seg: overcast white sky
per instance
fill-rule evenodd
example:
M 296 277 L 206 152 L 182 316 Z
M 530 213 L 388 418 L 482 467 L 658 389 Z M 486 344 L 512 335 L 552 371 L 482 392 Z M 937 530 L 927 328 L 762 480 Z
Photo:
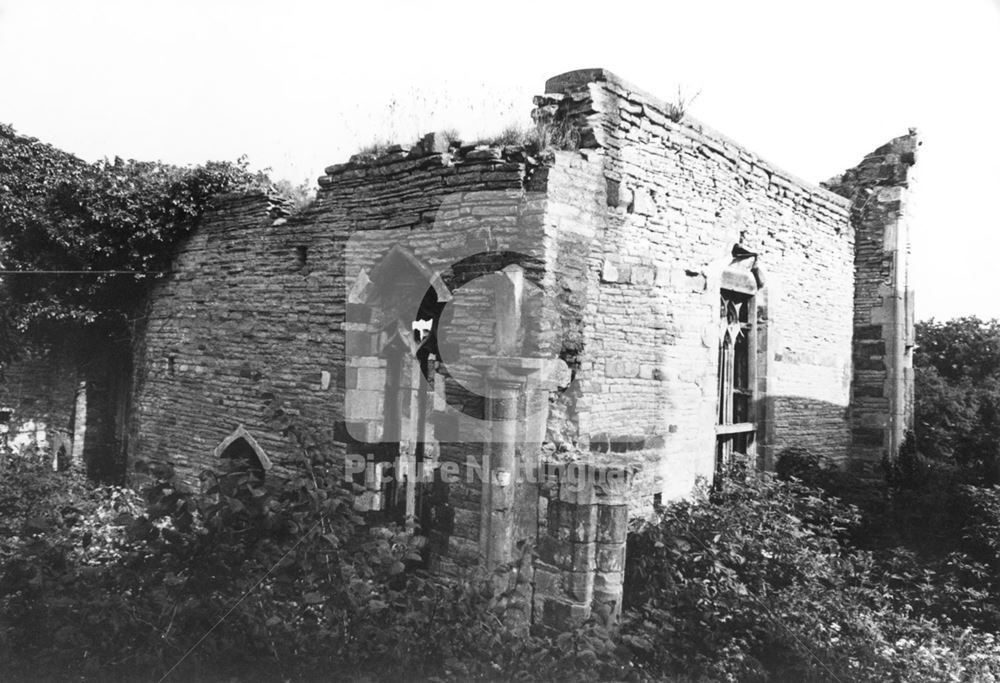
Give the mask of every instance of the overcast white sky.
M 601 66 L 669 100 L 682 88 L 699 94 L 690 113 L 792 173 L 815 183 L 856 164 L 864 154 L 915 125 L 922 133 L 913 269 L 919 318 L 965 316 L 1000 317 L 1000 297 L 993 279 L 1000 247 L 997 201 L 1000 196 L 1000 0 L 843 0 L 816 2 L 490 2 L 477 7 L 470 2 L 363 2 L 224 0 L 149 2 L 101 0 L 0 0 L 0 121 L 89 160 L 110 156 L 189 163 L 247 155 L 255 167 L 271 167 L 273 178 L 314 181 L 325 165 L 342 161 L 361 146 L 381 138 L 408 141 L 429 130 L 455 126 L 468 137 L 493 132 L 514 121 L 528 122 L 532 95 L 541 93 L 547 77 L 572 69 Z

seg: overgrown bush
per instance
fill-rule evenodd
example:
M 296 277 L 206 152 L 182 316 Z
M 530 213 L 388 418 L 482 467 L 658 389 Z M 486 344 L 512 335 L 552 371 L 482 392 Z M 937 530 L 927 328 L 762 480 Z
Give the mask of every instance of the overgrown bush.
M 919 562 L 890 553 L 895 563 L 849 546 L 850 530 L 860 522 L 860 511 L 797 483 L 764 478 L 731 481 L 710 500 L 680 503 L 664 508 L 653 522 L 642 525 L 631 537 L 626 615 L 621 638 L 633 649 L 636 667 L 651 677 L 686 674 L 710 680 L 753 681 L 777 680 L 970 681 L 994 680 L 1000 673 L 1000 650 L 992 633 L 956 625 L 948 618 L 933 616 L 934 592 L 941 584 L 922 574 Z M 974 601 L 988 597 L 952 582 L 953 601 Z
M 780 479 L 786 480 L 794 478 L 807 483 L 814 482 L 821 468 L 822 462 L 820 456 L 806 448 L 794 446 L 782 450 L 778 455 L 775 465 L 775 472 Z
M 940 322 L 933 320 L 917 323 L 915 331 L 917 344 L 914 356 L 915 382 L 915 433 L 917 451 L 930 459 L 954 463 L 971 468 L 993 483 L 1000 482 L 1000 338 L 1000 321 L 967 317 Z
M 132 680 L 170 675 L 173 680 L 215 680 L 234 677 L 251 680 L 325 679 L 335 670 L 339 680 L 497 680 L 585 680 L 618 675 L 610 634 L 592 625 L 557 638 L 526 635 L 509 624 L 504 606 L 523 598 L 527 577 L 518 572 L 472 573 L 449 581 L 428 575 L 418 568 L 423 539 L 392 527 L 366 527 L 352 508 L 353 493 L 344 486 L 333 463 L 301 433 L 296 433 L 302 448 L 298 478 L 263 482 L 241 462 L 203 477 L 202 493 L 186 492 L 167 466 L 154 464 L 145 469 L 150 481 L 143 506 L 120 490 L 66 491 L 67 496 L 87 501 L 86 507 L 62 505 L 63 475 L 38 470 L 10 472 L 2 479 L 4 516 L 21 522 L 7 537 L 0 564 L 0 676 L 10 680 Z M 61 511 L 43 524 L 33 521 L 38 507 Z M 30 500 L 8 498 L 26 485 Z
M 625 608 L 619 630 L 588 624 L 558 636 L 525 633 L 511 620 L 530 592 L 521 564 L 531 562 L 530 547 L 518 563 L 490 574 L 475 571 L 446 581 L 421 570 L 422 539 L 392 526 L 367 527 L 352 507 L 353 496 L 334 461 L 307 433 L 290 423 L 282 428 L 299 446 L 292 479 L 262 480 L 242 462 L 204 475 L 200 492 L 186 492 L 166 465 L 149 464 L 144 500 L 124 488 L 89 488 L 76 473 L 51 473 L 38 463 L 11 460 L 0 479 L 0 674 L 6 680 L 229 680 L 326 680 L 335 672 L 339 680 L 433 680 L 988 681 L 1000 678 L 1000 588 L 997 584 L 996 547 L 1000 522 L 1000 491 L 956 483 L 933 501 L 924 488 L 898 489 L 894 499 L 955 508 L 954 543 L 946 548 L 905 547 L 906 536 L 861 547 L 858 532 L 894 522 L 892 505 L 878 511 L 857 509 L 795 480 L 731 477 L 722 489 L 664 507 L 630 536 Z

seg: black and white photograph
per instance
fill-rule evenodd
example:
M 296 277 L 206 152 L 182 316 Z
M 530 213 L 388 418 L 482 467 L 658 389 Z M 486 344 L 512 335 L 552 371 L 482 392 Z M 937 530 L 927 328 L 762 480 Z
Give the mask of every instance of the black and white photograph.
M 0 0 L 0 680 L 12 683 L 464 683 L 468 681 L 544 683 L 997 683 L 1000 679 L 1000 292 L 1000 223 L 989 205 L 1000 193 L 1000 0 L 529 2 L 250 0 Z

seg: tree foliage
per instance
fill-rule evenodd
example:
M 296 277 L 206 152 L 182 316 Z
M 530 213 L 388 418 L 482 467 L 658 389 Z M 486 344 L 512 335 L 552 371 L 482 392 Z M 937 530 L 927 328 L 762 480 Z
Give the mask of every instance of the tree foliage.
M 918 323 L 916 327 L 917 348 L 914 356 L 915 376 L 915 425 L 916 447 L 925 456 L 978 468 L 991 479 L 996 480 L 998 449 L 1000 445 L 1000 320 L 983 321 L 975 317 L 964 317 L 943 322 L 929 321 Z
M 216 195 L 229 192 L 270 191 L 271 186 L 265 174 L 251 172 L 245 159 L 186 167 L 116 158 L 91 164 L 39 141 L 16 134 L 11 127 L 0 125 L 0 268 L 13 271 L 134 271 L 145 273 L 168 270 L 174 245 L 193 229 Z M 108 274 L 9 274 L 1 278 L 0 303 L 8 330 L 46 332 L 65 330 L 67 326 L 120 328 L 141 298 L 154 275 Z

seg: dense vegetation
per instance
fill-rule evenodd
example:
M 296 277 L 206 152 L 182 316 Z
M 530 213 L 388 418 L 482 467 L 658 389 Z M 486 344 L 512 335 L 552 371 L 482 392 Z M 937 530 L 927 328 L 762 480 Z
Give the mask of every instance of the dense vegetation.
M 187 235 L 218 193 L 255 190 L 270 191 L 274 188 L 264 174 L 251 172 L 245 160 L 207 163 L 196 167 L 178 167 L 158 162 L 113 159 L 90 164 L 49 145 L 17 134 L 12 128 L 0 124 L 0 268 L 9 271 L 47 271 L 40 274 L 7 275 L 0 278 L 0 342 L 26 332 L 46 339 L 83 330 L 95 330 L 120 336 L 128 332 L 127 321 L 134 313 L 154 275 L 141 275 L 168 270 L 174 244 Z M 0 354 L 10 355 L 19 344 L 0 344 Z M 104 274 L 72 274 L 76 271 L 100 271 Z
M 164 466 L 153 466 L 143 500 L 119 488 L 88 489 L 69 473 L 52 473 L 17 458 L 7 461 L 0 478 L 0 507 L 4 512 L 0 535 L 0 676 L 5 680 L 156 680 L 169 672 L 173 680 L 328 680 L 334 671 L 338 680 L 486 679 L 515 676 L 545 680 L 615 675 L 609 634 L 591 626 L 559 638 L 523 637 L 504 623 L 504 607 L 524 585 L 516 573 L 472 574 L 454 583 L 432 578 L 415 568 L 423 540 L 391 527 L 365 528 L 352 509 L 352 491 L 344 486 L 331 462 L 304 437 L 299 439 L 301 478 L 263 483 L 239 464 L 222 473 L 205 473 L 203 494 L 186 493 Z
M 1000 589 L 996 581 L 996 541 L 1000 523 L 1000 491 L 953 486 L 963 517 L 955 547 L 941 556 L 923 555 L 905 545 L 866 547 L 870 523 L 907 512 L 903 510 L 864 511 L 794 480 L 734 477 L 723 491 L 667 507 L 632 535 L 627 604 L 620 628 L 613 633 L 594 623 L 558 636 L 520 634 L 506 623 L 505 608 L 521 588 L 516 572 L 468 576 L 448 582 L 417 569 L 422 540 L 390 527 L 364 528 L 350 506 L 350 494 L 316 451 L 304 450 L 301 478 L 265 485 L 240 468 L 205 475 L 205 493 L 192 495 L 171 480 L 169 469 L 155 466 L 143 499 L 123 488 L 90 488 L 70 473 L 52 474 L 21 459 L 7 460 L 0 485 L 0 674 L 7 680 L 156 680 L 170 671 L 171 680 L 318 680 L 335 670 L 340 680 L 421 680 L 992 681 L 1000 677 Z M 913 489 L 925 504 L 930 490 Z
M 916 324 L 917 348 L 914 357 L 916 381 L 916 448 L 923 455 L 938 461 L 951 462 L 980 471 L 983 476 L 995 483 L 1000 482 L 1000 359 L 1000 320 L 983 321 L 973 316 L 943 322 L 929 321 Z

